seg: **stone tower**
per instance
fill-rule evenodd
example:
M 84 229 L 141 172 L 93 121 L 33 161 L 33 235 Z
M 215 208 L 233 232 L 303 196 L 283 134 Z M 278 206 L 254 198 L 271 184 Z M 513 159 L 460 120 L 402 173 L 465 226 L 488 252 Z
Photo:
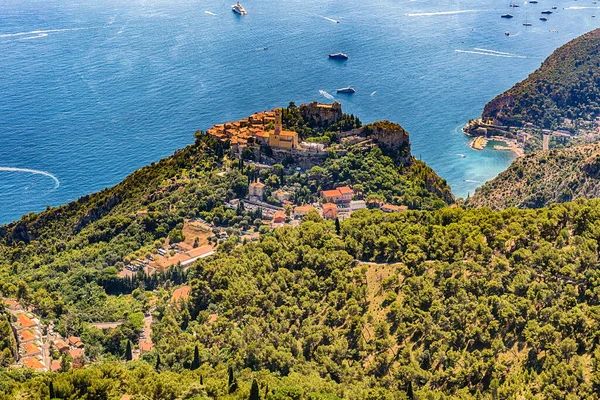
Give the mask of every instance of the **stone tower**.
M 282 130 L 282 110 L 279 108 L 278 107 L 275 111 L 275 118 L 276 118 L 274 126 L 274 134 L 279 136 Z

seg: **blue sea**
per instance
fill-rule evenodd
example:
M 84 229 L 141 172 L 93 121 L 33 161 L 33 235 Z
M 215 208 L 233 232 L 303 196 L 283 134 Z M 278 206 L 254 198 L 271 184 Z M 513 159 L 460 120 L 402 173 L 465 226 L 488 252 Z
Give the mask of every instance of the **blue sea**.
M 508 0 L 411 0 L 243 0 L 249 15 L 241 17 L 231 13 L 231 0 L 3 0 L 0 4 L 0 224 L 19 218 L 24 214 L 71 201 L 83 195 L 116 184 L 134 170 L 168 155 L 192 142 L 194 130 L 209 128 L 212 124 L 242 118 L 254 112 L 296 102 L 339 100 L 346 112 L 356 114 L 365 122 L 384 118 L 398 122 L 410 132 L 414 154 L 425 161 L 450 183 L 456 196 L 465 196 L 506 168 L 514 158 L 511 153 L 491 150 L 473 151 L 460 129 L 469 119 L 479 117 L 485 103 L 534 71 L 555 48 L 600 25 L 600 9 L 589 0 L 543 0 L 511 10 Z M 345 62 L 329 61 L 327 53 L 345 51 L 351 58 Z M 337 95 L 334 89 L 349 85 L 356 87 L 355 95 Z M 558 6 L 547 22 L 539 21 L 541 10 Z M 508 11 L 516 17 L 509 21 L 499 16 Z M 526 19 L 534 26 L 522 27 Z

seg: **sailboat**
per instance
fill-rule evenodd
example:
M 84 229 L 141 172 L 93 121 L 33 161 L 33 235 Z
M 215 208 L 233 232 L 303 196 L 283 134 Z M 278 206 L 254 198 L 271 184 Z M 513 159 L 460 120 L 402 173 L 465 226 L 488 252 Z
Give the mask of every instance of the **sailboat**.
M 532 26 L 532 24 L 528 22 L 528 16 L 526 13 L 526 22 L 522 24 L 524 25 L 522 26 L 530 27 L 528 26 Z

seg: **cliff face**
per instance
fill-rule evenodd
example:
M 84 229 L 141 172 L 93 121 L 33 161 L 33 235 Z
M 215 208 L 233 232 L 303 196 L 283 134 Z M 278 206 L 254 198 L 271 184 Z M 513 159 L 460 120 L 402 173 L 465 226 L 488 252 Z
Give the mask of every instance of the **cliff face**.
M 408 132 L 398 124 L 388 121 L 378 121 L 364 127 L 364 131 L 367 137 L 371 139 L 381 147 L 383 151 L 389 155 L 393 155 L 395 159 L 405 165 L 410 164 L 412 159 L 410 151 L 411 150 L 409 136 Z
M 310 126 L 317 127 L 325 127 L 336 123 L 342 119 L 343 115 L 341 105 L 340 103 L 336 102 L 332 104 L 324 104 L 313 101 L 312 103 L 300 105 L 299 110 L 304 120 L 308 121 Z
M 592 120 L 600 114 L 600 28 L 571 41 L 558 49 L 542 63 L 541 67 L 524 80 L 494 99 L 485 106 L 482 116 L 484 120 L 493 119 L 496 124 L 518 126 L 528 122 L 547 129 L 558 129 L 564 118 Z
M 555 203 L 567 202 L 580 198 L 593 198 L 600 197 L 600 144 L 591 144 L 562 149 L 542 151 L 517 159 L 509 168 L 494 179 L 477 189 L 474 195 L 465 201 L 466 205 L 478 207 L 489 207 L 495 209 L 502 209 L 510 207 L 529 208 L 539 208 Z

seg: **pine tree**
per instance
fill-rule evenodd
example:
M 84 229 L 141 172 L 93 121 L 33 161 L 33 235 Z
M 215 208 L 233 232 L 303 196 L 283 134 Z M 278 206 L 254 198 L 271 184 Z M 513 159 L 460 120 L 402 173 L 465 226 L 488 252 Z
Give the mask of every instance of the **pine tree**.
M 339 218 L 336 217 L 335 222 L 335 226 L 337 235 L 339 235 L 341 231 L 341 227 L 340 223 Z
M 127 342 L 125 354 L 125 360 L 127 361 L 131 361 L 133 357 L 132 355 L 132 351 L 131 342 L 129 339 Z
M 161 364 L 160 355 L 161 354 L 157 353 L 156 363 L 155 366 L 155 370 L 158 372 L 160 370 Z
M 249 400 L 260 400 L 259 387 L 257 382 L 255 378 L 252 383 L 252 384 L 250 392 Z
M 234 375 L 234 370 L 232 366 L 230 366 L 228 370 L 228 393 L 230 394 L 234 393 L 237 389 L 237 382 Z
M 191 365 L 191 369 L 194 370 L 198 369 L 200 367 L 200 363 L 199 350 L 197 345 L 195 345 L 194 351 L 194 355 L 193 360 Z

